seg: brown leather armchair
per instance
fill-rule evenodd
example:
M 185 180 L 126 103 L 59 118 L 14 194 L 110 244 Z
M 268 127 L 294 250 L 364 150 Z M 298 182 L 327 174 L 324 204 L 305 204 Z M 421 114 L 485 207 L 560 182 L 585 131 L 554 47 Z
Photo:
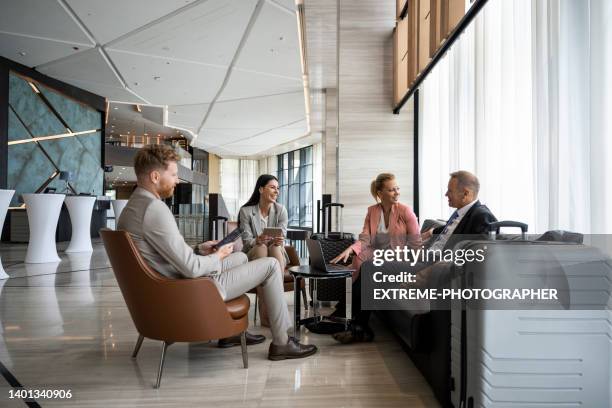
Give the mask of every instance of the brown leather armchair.
M 241 343 L 244 368 L 248 368 L 248 358 L 245 335 L 248 325 L 249 298 L 245 295 L 227 302 L 222 299 L 214 282 L 210 278 L 187 279 L 169 279 L 152 270 L 143 259 L 127 231 L 102 229 L 100 233 L 119 286 L 139 335 L 132 357 L 135 359 L 145 337 L 162 341 L 161 355 L 155 388 L 159 388 L 162 374 L 166 350 L 168 346 L 175 342 L 198 342 L 228 337 L 241 334 Z

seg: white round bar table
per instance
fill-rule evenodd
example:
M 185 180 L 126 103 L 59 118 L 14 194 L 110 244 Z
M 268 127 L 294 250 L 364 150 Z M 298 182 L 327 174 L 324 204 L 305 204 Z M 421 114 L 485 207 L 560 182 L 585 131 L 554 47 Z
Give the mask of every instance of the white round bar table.
M 0 233 L 1 233 L 10 202 L 14 194 L 15 190 L 8 190 L 0 189 Z M 4 271 L 1 260 L 0 258 L 0 280 L 9 278 L 8 274 Z
M 26 205 L 29 227 L 30 237 L 25 260 L 26 263 L 48 263 L 60 261 L 56 248 L 55 237 L 58 221 L 65 194 L 23 194 L 23 199 Z
M 92 213 L 96 198 L 92 196 L 65 196 L 65 203 L 69 212 L 72 226 L 72 234 L 70 243 L 65 251 L 66 253 L 87 252 L 93 252 L 90 230 Z
M 115 229 L 117 229 L 117 226 L 119 218 L 124 208 L 129 200 L 123 199 L 119 199 L 121 200 L 112 200 L 111 202 L 113 209 L 113 210 L 115 217 Z

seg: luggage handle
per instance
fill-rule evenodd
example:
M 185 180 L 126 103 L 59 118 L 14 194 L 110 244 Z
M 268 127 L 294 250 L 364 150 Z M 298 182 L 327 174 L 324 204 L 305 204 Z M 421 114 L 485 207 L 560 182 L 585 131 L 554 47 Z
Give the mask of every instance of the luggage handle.
M 489 227 L 489 236 L 491 239 L 495 239 L 496 235 L 500 232 L 500 228 L 512 227 L 521 228 L 521 233 L 522 239 L 525 239 L 525 235 L 528 229 L 528 225 L 527 224 L 515 221 L 500 221 L 489 224 L 488 229 Z
M 344 204 L 340 203 L 325 203 L 323 206 L 324 208 L 329 207 L 339 207 L 344 208 Z
M 221 221 L 223 222 L 223 236 L 224 238 L 227 234 L 227 225 L 228 217 L 220 216 L 216 216 L 211 218 L 212 224 L 212 233 L 213 239 L 219 239 L 218 222 Z
M 325 203 L 322 208 L 323 214 L 323 222 L 325 226 L 327 223 L 327 216 L 328 212 L 330 221 L 332 216 L 331 212 L 331 208 L 336 207 L 340 208 L 339 224 L 340 234 L 340 238 L 344 237 L 343 228 L 343 216 L 342 212 L 345 204 L 339 203 Z M 327 228 L 325 228 L 324 236 L 326 240 L 328 238 L 329 232 Z

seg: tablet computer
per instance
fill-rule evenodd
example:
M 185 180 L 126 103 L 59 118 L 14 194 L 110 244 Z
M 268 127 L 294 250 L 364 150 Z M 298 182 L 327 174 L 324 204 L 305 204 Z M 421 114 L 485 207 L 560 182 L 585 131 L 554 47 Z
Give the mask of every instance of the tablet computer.
M 238 228 L 236 228 L 221 240 L 214 245 L 213 244 L 213 248 L 219 248 L 235 241 L 241 236 L 241 230 Z
M 278 227 L 266 227 L 263 232 L 262 235 L 270 237 L 282 237 L 283 233 L 282 228 Z

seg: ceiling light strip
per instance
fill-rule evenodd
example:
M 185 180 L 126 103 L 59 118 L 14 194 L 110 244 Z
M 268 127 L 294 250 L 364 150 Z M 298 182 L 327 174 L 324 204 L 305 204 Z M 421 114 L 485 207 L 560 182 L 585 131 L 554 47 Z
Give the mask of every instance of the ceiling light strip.
M 13 141 L 9 141 L 7 145 L 14 145 L 28 143 L 65 138 L 78 136 L 83 135 L 96 133 L 101 131 L 101 129 L 94 129 L 90 130 L 76 132 L 70 132 L 62 134 L 46 136 L 38 137 L 34 137 L 30 139 L 26 139 Z

